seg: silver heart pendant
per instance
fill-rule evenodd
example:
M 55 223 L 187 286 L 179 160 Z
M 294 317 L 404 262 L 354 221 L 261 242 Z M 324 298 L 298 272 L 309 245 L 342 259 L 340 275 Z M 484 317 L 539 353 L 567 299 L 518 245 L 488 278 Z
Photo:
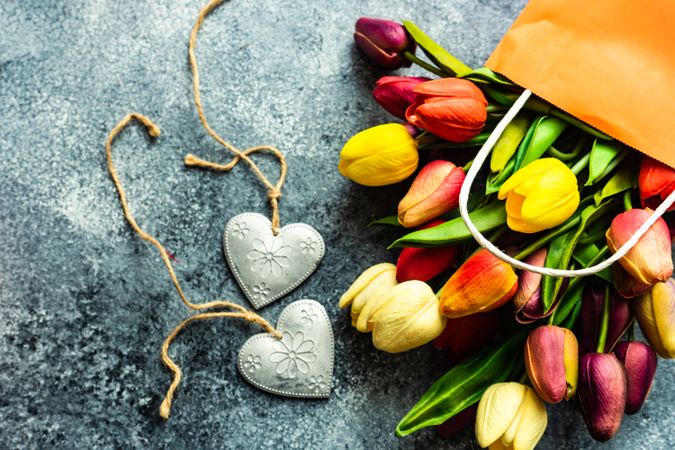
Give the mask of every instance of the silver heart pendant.
M 313 227 L 302 223 L 296 223 L 283 226 L 277 236 L 273 235 L 270 221 L 263 215 L 256 213 L 244 213 L 231 218 L 225 226 L 224 245 L 226 260 L 243 292 L 256 309 L 260 308 L 280 298 L 297 287 L 314 272 L 324 255 L 325 247 L 322 237 Z
M 277 329 L 284 336 L 280 340 L 267 333 L 257 334 L 248 339 L 242 347 L 238 355 L 237 365 L 240 373 L 249 383 L 262 390 L 275 394 L 289 397 L 310 398 L 328 398 L 332 387 L 334 351 L 334 339 L 331 325 L 324 307 L 316 301 L 304 299 L 293 302 L 283 310 L 278 320 Z

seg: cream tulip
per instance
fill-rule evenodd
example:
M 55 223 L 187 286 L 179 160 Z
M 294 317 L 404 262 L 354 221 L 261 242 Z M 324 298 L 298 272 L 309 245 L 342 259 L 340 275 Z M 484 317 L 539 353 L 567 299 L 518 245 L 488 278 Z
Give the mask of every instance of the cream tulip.
M 380 263 L 369 268 L 361 274 L 341 297 L 339 303 L 340 308 L 351 306 L 352 325 L 356 327 L 359 332 L 368 332 L 372 331 L 372 323 L 369 323 L 369 317 L 377 308 L 386 293 L 389 289 L 397 284 L 396 273 L 396 266 L 390 263 Z

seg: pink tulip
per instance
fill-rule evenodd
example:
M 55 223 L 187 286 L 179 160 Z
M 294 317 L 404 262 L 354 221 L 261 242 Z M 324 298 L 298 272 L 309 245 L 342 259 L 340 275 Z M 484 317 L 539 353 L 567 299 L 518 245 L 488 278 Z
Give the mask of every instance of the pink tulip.
M 405 111 L 415 100 L 414 88 L 421 83 L 429 80 L 429 78 L 423 77 L 412 77 L 386 76 L 379 79 L 376 84 L 372 94 L 376 102 L 391 114 L 405 120 Z

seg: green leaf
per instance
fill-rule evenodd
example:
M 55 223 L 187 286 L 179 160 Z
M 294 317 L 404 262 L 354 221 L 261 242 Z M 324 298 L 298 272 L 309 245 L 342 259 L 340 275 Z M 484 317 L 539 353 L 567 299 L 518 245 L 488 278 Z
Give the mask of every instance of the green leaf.
M 370 227 L 377 225 L 381 225 L 398 227 L 402 227 L 402 226 L 398 220 L 398 216 L 396 215 L 391 215 L 376 220 L 372 222 L 367 226 Z
M 435 227 L 412 232 L 395 241 L 389 248 L 406 247 L 422 247 L 443 246 L 462 242 L 473 238 L 461 217 L 458 217 Z M 506 214 L 504 202 L 493 202 L 483 207 L 468 213 L 473 222 L 480 232 L 484 233 L 498 227 L 506 222 Z
M 486 95 L 496 102 L 504 106 L 511 106 L 519 96 L 516 94 L 510 94 L 504 93 L 488 85 L 480 85 L 480 87 Z
M 528 330 L 524 328 L 504 343 L 494 346 L 465 361 L 454 367 L 432 385 L 413 408 L 405 415 L 396 428 L 396 436 L 403 437 L 423 428 L 440 424 L 478 401 L 486 389 L 494 383 L 506 381 L 523 368 L 522 349 Z
M 601 249 L 596 245 L 592 243 L 590 244 L 578 244 L 573 253 L 573 258 L 583 267 L 588 267 L 591 262 Z M 608 268 L 599 272 L 594 275 L 599 277 L 611 283 L 612 283 L 611 269 Z
M 495 144 L 491 154 L 490 167 L 491 172 L 501 172 L 512 157 L 516 152 L 521 142 L 527 133 L 530 125 L 530 118 L 520 115 L 513 119 L 506 127 L 504 131 Z
M 501 187 L 510 176 L 512 175 L 515 164 L 515 158 L 512 158 L 506 165 L 501 172 L 495 173 L 490 174 L 487 179 L 485 194 L 488 195 L 498 192 Z
M 553 323 L 553 325 L 562 325 L 567 328 L 570 328 L 570 321 L 572 326 L 576 320 L 576 315 L 574 311 L 581 303 L 583 293 L 584 283 L 578 283 L 567 291 L 564 295 L 558 307 L 555 312 Z M 572 314 L 571 320 L 566 321 L 566 319 L 570 318 L 570 314 Z
M 590 186 L 600 179 L 603 175 L 607 174 L 607 170 L 610 166 L 612 169 L 621 161 L 616 161 L 619 154 L 623 148 L 623 144 L 617 141 L 608 141 L 597 139 L 595 139 L 590 153 L 589 168 L 589 175 L 585 186 Z
M 494 72 L 490 69 L 486 67 L 482 67 L 480 68 L 471 70 L 470 72 L 465 73 L 457 78 L 465 78 L 478 83 L 485 83 L 494 84 L 511 87 L 516 85 L 505 77 Z
M 473 70 L 434 41 L 416 25 L 410 21 L 403 21 L 403 25 L 408 32 L 428 57 L 440 68 L 452 76 L 457 75 L 462 75 Z
M 515 171 L 540 158 L 557 139 L 567 126 L 567 122 L 557 118 L 549 116 L 542 116 L 534 121 L 521 145 L 518 151 L 516 162 Z
M 596 204 L 600 204 L 605 199 L 629 189 L 635 187 L 635 178 L 634 176 L 635 168 L 629 165 L 624 163 L 620 168 L 594 196 L 594 200 Z

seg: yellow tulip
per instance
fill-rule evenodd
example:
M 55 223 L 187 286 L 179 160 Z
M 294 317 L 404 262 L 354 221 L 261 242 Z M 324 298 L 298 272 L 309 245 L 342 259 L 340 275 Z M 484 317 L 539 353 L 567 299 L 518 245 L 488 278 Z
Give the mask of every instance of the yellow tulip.
M 400 124 L 388 123 L 367 129 L 353 136 L 345 145 L 340 154 L 339 170 L 342 175 L 361 185 L 370 186 L 380 186 L 392 184 L 402 181 L 414 173 L 417 167 L 419 158 L 417 144 L 405 126 Z
M 570 217 L 577 209 L 580 199 L 576 176 L 566 165 L 556 158 L 542 158 L 531 163 L 514 173 L 501 187 L 498 194 L 500 200 L 506 200 L 507 224 L 512 230 L 525 233 L 534 233 L 558 226 Z
M 498 449 L 527 450 L 534 449 L 546 429 L 547 423 L 547 414 L 544 404 L 531 387 L 515 382 L 493 384 L 485 391 L 479 403 L 476 418 L 475 430 L 477 441 L 482 448 Z
M 372 323 L 368 320 L 389 289 L 397 284 L 396 275 L 396 266 L 390 263 L 382 263 L 370 267 L 359 276 L 345 293 L 341 297 L 339 303 L 340 308 L 351 306 L 352 325 L 356 327 L 359 332 L 368 332 L 372 331 Z
M 391 353 L 398 353 L 418 347 L 431 341 L 442 333 L 446 324 L 446 319 L 439 313 L 439 302 L 430 286 L 423 282 L 416 280 L 410 280 L 397 285 L 389 289 L 381 303 L 370 319 L 373 324 L 373 343 L 376 348 Z

